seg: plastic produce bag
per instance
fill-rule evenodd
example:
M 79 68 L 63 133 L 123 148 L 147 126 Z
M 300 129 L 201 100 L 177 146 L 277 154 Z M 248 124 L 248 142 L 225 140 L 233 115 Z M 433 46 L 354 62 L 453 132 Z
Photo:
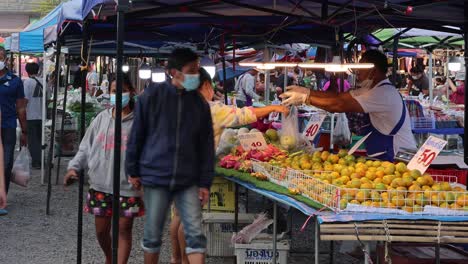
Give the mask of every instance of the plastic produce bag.
M 216 151 L 216 156 L 222 155 L 229 154 L 233 147 L 235 147 L 240 144 L 237 136 L 238 132 L 238 130 L 234 129 L 225 129 L 222 134 L 217 148 Z
M 348 123 L 348 120 L 345 113 L 341 113 L 337 114 L 337 119 L 335 127 L 333 133 L 332 143 L 336 145 L 343 146 L 348 146 L 351 142 L 351 134 Z
M 245 227 L 238 233 L 233 235 L 231 239 L 231 243 L 234 244 L 248 244 L 254 239 L 264 230 L 270 226 L 273 222 L 274 221 L 270 219 L 265 215 L 267 214 L 259 214 L 255 219 L 253 223 Z
M 295 149 L 299 144 L 300 139 L 298 119 L 298 109 L 294 106 L 290 108 L 290 112 L 288 116 L 282 115 L 282 124 L 281 129 L 279 133 L 280 139 L 280 143 L 281 147 L 285 149 L 290 151 Z
M 30 170 L 31 162 L 31 158 L 28 149 L 23 147 L 19 153 L 19 154 L 15 160 L 12 170 L 11 181 L 16 184 L 23 187 L 27 187 L 28 182 L 31 178 L 31 168 Z

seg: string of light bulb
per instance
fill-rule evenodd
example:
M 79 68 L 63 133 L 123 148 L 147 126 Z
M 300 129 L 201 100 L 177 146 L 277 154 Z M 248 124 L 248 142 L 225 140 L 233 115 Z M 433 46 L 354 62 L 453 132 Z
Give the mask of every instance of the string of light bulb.
M 238 65 L 248 67 L 255 67 L 259 69 L 266 70 L 272 70 L 277 67 L 282 68 L 287 67 L 292 68 L 297 67 L 304 68 L 308 68 L 323 69 L 329 72 L 345 72 L 351 69 L 369 69 L 374 67 L 374 64 L 370 63 L 341 63 L 340 56 L 334 56 L 331 63 L 303 63 L 281 62 L 240 62 Z

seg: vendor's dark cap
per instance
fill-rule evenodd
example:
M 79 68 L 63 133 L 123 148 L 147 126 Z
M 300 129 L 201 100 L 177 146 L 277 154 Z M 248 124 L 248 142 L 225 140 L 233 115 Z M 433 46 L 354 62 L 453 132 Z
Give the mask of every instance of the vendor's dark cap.
M 367 50 L 362 56 L 360 62 L 363 63 L 370 63 L 374 64 L 374 67 L 384 73 L 386 73 L 388 68 L 388 63 L 386 55 L 381 52 L 377 50 Z
M 172 52 L 168 59 L 167 68 L 168 69 L 175 69 L 180 70 L 186 65 L 199 59 L 198 55 L 192 50 L 188 48 L 177 48 Z

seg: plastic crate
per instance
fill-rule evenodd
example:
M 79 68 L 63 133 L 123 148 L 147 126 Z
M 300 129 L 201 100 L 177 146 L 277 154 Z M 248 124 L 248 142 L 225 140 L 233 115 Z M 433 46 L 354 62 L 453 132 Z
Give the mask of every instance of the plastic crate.
M 467 182 L 468 170 L 447 169 L 436 169 L 428 168 L 426 172 L 432 175 L 445 175 L 454 176 L 457 178 L 457 182 L 464 185 L 467 185 Z
M 411 128 L 414 129 L 435 129 L 435 118 L 433 114 L 428 115 L 430 116 L 422 117 L 411 117 Z
M 213 257 L 230 257 L 234 256 L 234 249 L 231 244 L 231 239 L 234 232 L 234 214 L 230 213 L 203 213 L 203 231 L 207 239 L 207 255 Z M 238 223 L 239 223 L 238 230 L 249 224 L 251 224 L 254 220 L 255 214 L 239 214 Z
M 255 242 L 255 241 L 249 244 L 235 244 L 235 252 L 237 259 L 237 264 L 272 264 L 273 258 L 273 242 Z M 287 264 L 289 252 L 290 248 L 289 241 L 278 241 L 277 244 L 277 250 L 276 255 L 277 259 L 276 264 Z
M 221 177 L 216 176 L 214 179 L 210 191 L 210 202 L 205 206 L 205 210 L 209 208 L 210 210 L 226 212 L 234 212 L 235 208 L 235 198 L 234 183 Z
M 427 243 L 391 243 L 388 253 L 392 263 L 405 264 L 433 264 L 435 261 L 435 244 Z M 440 247 L 440 264 L 457 264 L 468 263 L 468 252 L 455 247 L 451 245 L 446 245 L 442 244 Z M 385 260 L 385 247 L 381 245 L 377 245 L 377 253 L 382 263 L 390 263 Z

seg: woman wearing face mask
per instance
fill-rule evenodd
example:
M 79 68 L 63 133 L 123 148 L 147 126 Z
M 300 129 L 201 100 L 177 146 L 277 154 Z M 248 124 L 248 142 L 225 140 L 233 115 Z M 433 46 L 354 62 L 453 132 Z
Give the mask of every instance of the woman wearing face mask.
M 465 90 L 465 73 L 457 73 L 455 80 L 455 84 L 449 77 L 448 82 L 449 86 L 452 92 L 452 93 L 449 98 L 452 103 L 457 104 L 464 104 Z
M 424 71 L 421 67 L 422 66 L 417 66 L 410 69 L 410 75 L 408 79 L 408 90 L 411 96 L 418 96 L 424 90 L 428 90 L 429 88 L 429 80 L 425 74 L 424 75 Z
M 106 263 L 111 263 L 111 225 L 113 193 L 113 169 L 114 145 L 115 107 L 113 107 L 100 113 L 93 121 L 87 131 L 80 145 L 78 152 L 69 164 L 67 173 L 64 179 L 64 185 L 68 186 L 78 179 L 78 173 L 88 167 L 90 188 L 87 197 L 85 212 L 95 215 L 95 224 L 97 240 L 106 257 Z M 127 263 L 132 245 L 132 233 L 133 219 L 144 214 L 143 202 L 140 196 L 140 192 L 135 190 L 129 182 L 122 166 L 120 177 L 120 207 L 118 263 Z M 125 152 L 127 141 L 133 122 L 133 113 L 135 89 L 133 88 L 128 76 L 124 76 L 122 100 L 122 142 L 121 163 L 125 164 Z M 111 105 L 116 106 L 116 84 L 114 80 L 111 85 Z
M 363 136 L 372 132 L 366 141 L 367 153 L 369 155 L 384 160 L 393 161 L 395 153 L 401 148 L 416 148 L 416 144 L 411 129 L 409 115 L 405 105 L 399 93 L 386 77 L 388 65 L 386 56 L 378 50 L 369 50 L 362 55 L 361 62 L 370 63 L 374 64 L 374 67 L 370 69 L 360 69 L 357 73 L 357 77 L 359 89 L 337 94 L 314 91 L 303 87 L 293 86 L 288 87 L 288 91 L 280 96 L 284 99 L 283 104 L 290 105 L 310 104 L 330 112 L 365 113 L 365 123 L 360 130 Z

